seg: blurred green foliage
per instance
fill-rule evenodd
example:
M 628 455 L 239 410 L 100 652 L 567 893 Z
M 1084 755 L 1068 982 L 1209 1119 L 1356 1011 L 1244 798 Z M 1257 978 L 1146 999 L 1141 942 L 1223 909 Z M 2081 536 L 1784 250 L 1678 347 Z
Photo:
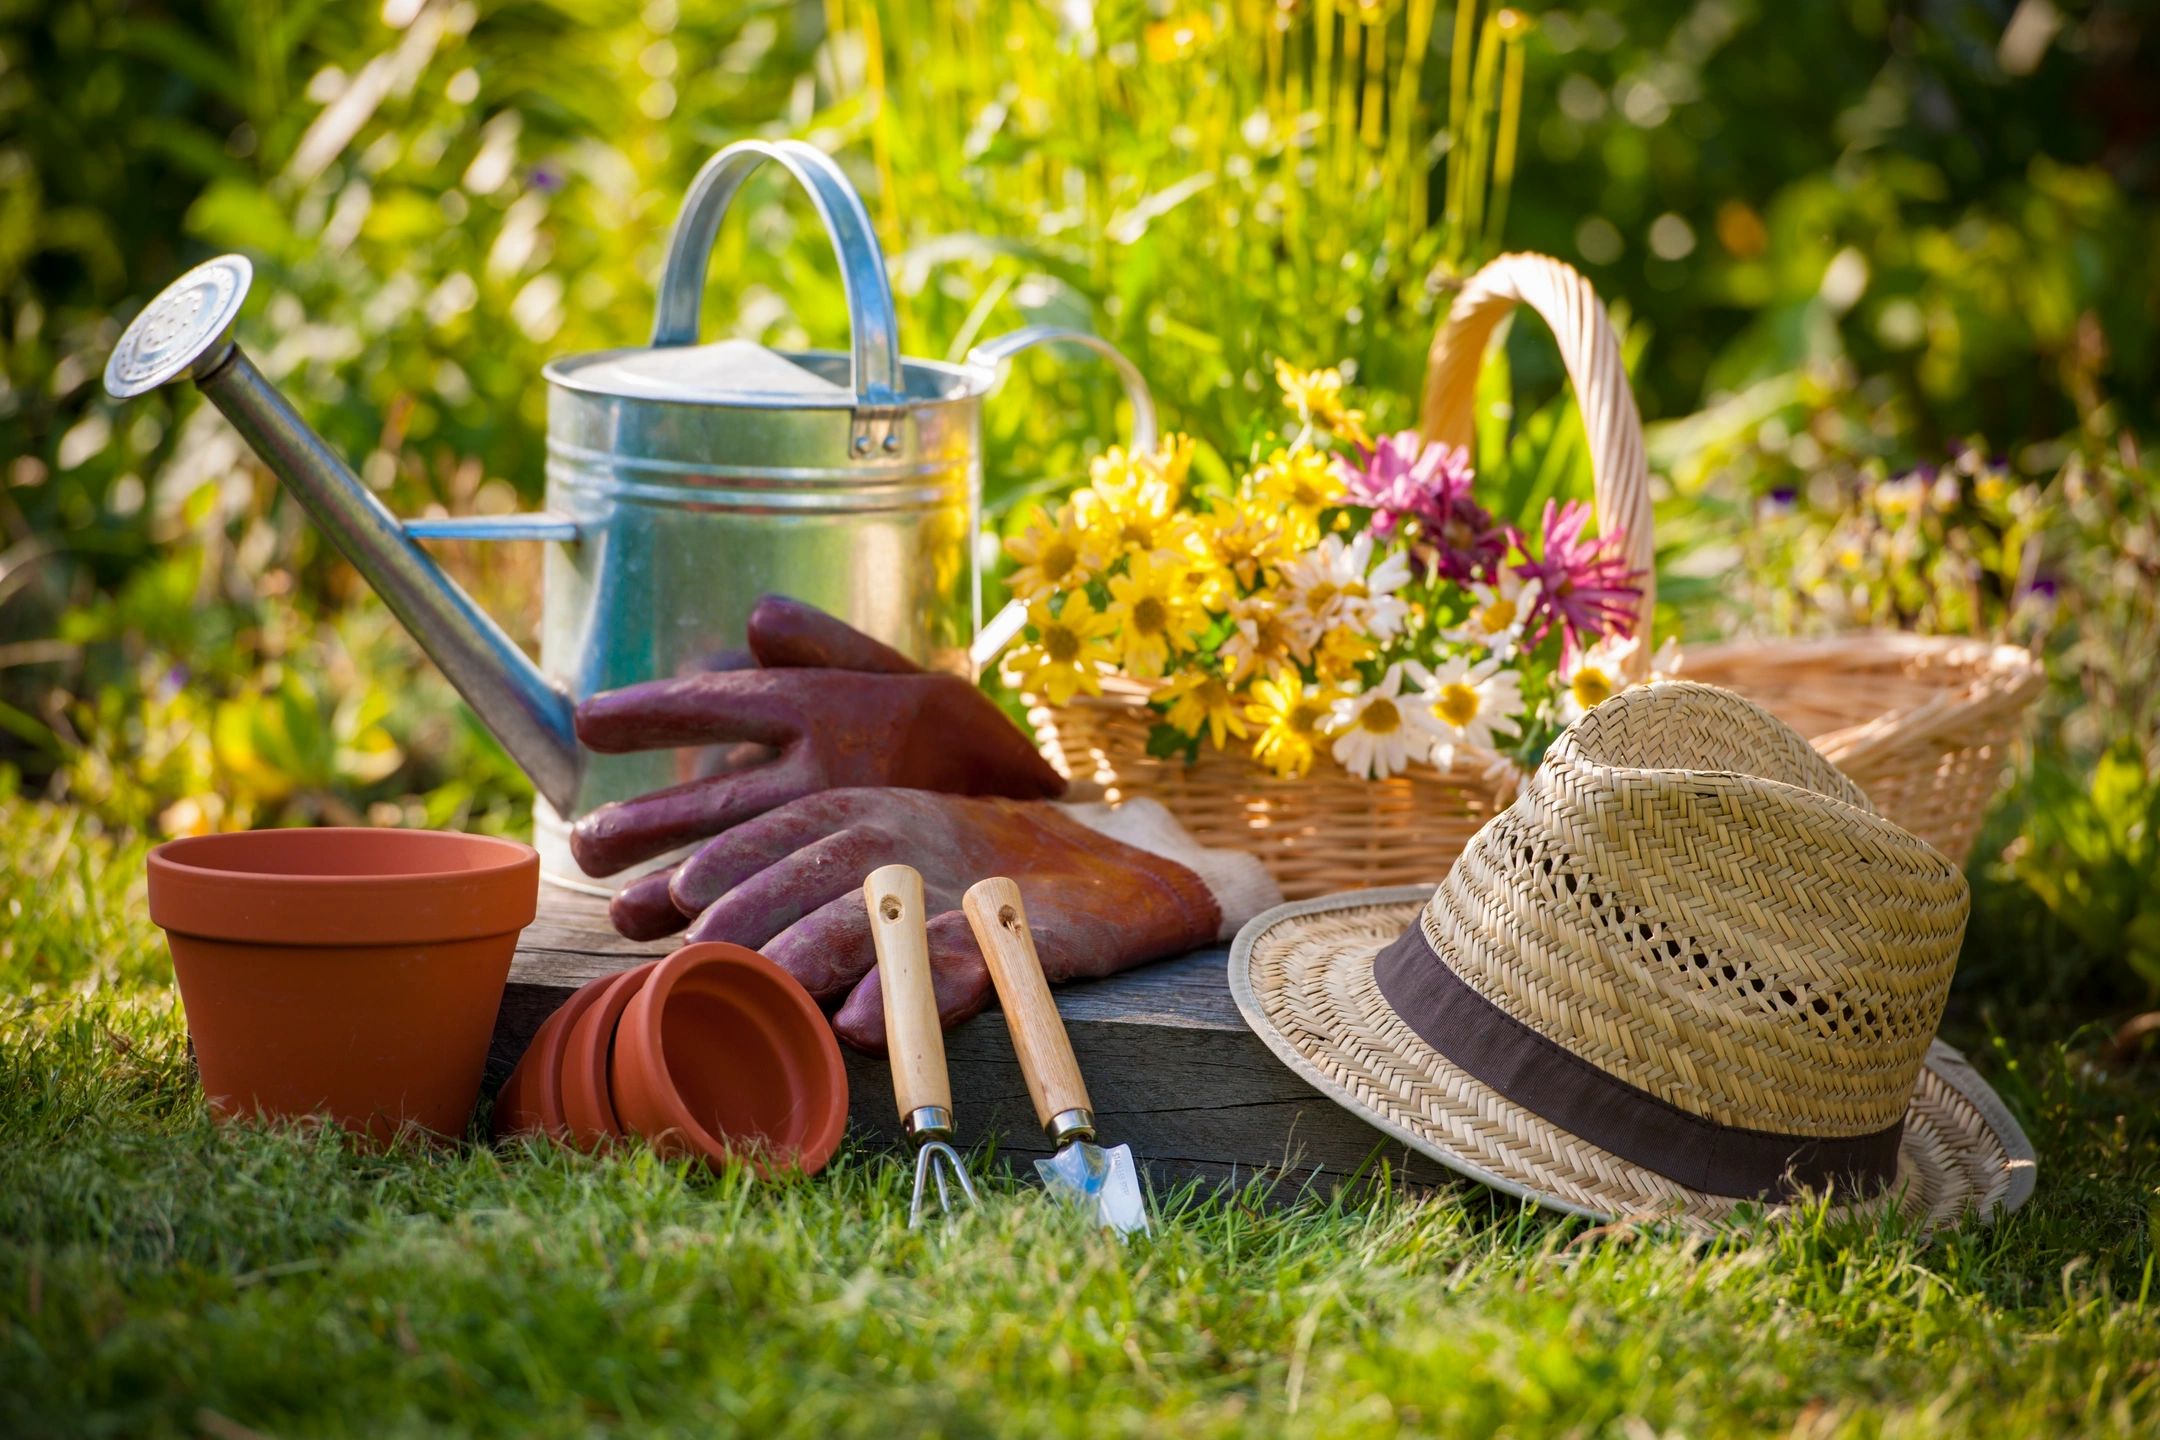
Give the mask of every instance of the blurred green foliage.
M 2152 774 L 2153 475 L 2137 452 L 2160 397 L 2160 114 L 2151 98 L 2155 34 L 2128 0 L 1849 0 L 1806 7 L 1740 0 L 1461 7 L 1415 0 L 966 0 L 399 0 L 281 5 L 265 0 L 0 0 L 0 759 L 115 825 L 156 830 L 346 817 L 515 827 L 524 782 L 217 417 L 179 391 L 117 407 L 97 382 L 120 322 L 188 263 L 222 248 L 249 253 L 259 276 L 242 326 L 258 362 L 400 513 L 514 510 L 541 487 L 545 358 L 644 338 L 662 245 L 687 180 L 715 147 L 745 135 L 802 135 L 843 156 L 885 239 L 910 353 L 951 358 L 998 331 L 1041 321 L 1095 328 L 1139 360 L 1166 414 L 1224 465 L 1242 454 L 1273 356 L 1351 368 L 1384 427 L 1404 422 L 1451 282 L 1501 247 L 1547 250 L 1584 267 L 1621 320 L 1660 473 L 1661 594 L 1686 633 L 1868 622 L 2009 635 L 2042 647 L 2056 680 L 2037 764 L 2006 804 L 1981 865 L 2014 897 L 2034 896 L 2034 866 L 2108 867 L 2051 820 L 2125 742 Z M 706 326 L 786 346 L 838 344 L 847 323 L 834 269 L 806 204 L 766 177 L 718 242 Z M 1120 423 L 1106 373 L 1035 355 L 985 414 L 992 509 L 1064 483 Z M 1487 469 L 1541 494 L 1579 484 L 1582 457 L 1549 342 L 1518 325 L 1488 381 Z M 2005 490 L 1887 525 L 1880 485 L 1980 434 Z M 539 568 L 528 547 L 442 547 L 451 570 L 512 625 L 529 623 Z M 2048 905 L 2007 904 L 2004 950 L 2034 945 Z M 2104 943 L 2070 937 L 2089 975 L 2119 964 Z

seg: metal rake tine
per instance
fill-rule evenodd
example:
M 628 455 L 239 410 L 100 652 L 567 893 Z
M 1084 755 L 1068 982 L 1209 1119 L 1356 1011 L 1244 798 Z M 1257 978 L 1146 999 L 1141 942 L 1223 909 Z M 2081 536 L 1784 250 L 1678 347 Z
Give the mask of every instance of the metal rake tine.
M 918 1227 L 922 1214 L 927 1180 L 935 1178 L 940 1211 L 948 1217 L 956 1212 L 948 1180 L 956 1182 L 963 1198 L 971 1206 L 979 1204 L 977 1194 L 957 1153 L 945 1142 L 932 1140 L 919 1147 L 910 1216 L 910 1230 Z
M 911 1201 L 909 1225 L 910 1230 L 918 1228 L 922 1217 L 926 1183 L 932 1168 L 927 1150 L 918 1150 Z

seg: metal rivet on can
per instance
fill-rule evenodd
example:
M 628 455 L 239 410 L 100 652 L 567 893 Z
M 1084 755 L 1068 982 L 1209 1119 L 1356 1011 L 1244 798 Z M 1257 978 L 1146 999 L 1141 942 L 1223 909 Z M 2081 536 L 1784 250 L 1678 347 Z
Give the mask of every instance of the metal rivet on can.
M 859 455 L 865 455 L 869 453 L 872 445 L 871 438 L 866 434 L 858 433 L 853 438 L 853 451 Z
M 883 449 L 888 453 L 896 453 L 902 448 L 902 438 L 896 431 L 886 433 L 883 442 Z

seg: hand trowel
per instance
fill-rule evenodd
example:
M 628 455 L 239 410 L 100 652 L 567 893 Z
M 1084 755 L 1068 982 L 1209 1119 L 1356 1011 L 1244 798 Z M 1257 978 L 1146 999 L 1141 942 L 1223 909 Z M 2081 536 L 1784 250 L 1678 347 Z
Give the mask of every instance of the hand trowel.
M 1047 1188 L 1095 1220 L 1123 1234 L 1149 1230 L 1146 1204 L 1131 1151 L 1125 1144 L 1106 1149 L 1097 1143 L 1093 1110 L 1071 1043 L 1055 1006 L 1034 945 L 1019 887 L 1009 878 L 993 877 L 976 883 L 964 895 L 963 908 L 989 969 L 1039 1121 L 1058 1148 L 1055 1156 L 1035 1162 Z

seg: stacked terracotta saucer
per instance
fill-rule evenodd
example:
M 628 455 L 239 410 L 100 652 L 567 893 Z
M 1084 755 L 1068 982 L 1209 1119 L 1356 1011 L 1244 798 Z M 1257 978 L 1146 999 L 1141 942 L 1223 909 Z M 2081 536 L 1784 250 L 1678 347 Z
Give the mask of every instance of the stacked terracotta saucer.
M 707 941 L 583 986 L 543 1023 L 496 1099 L 493 1123 L 496 1136 L 542 1133 L 590 1150 L 638 1136 L 665 1154 L 694 1156 L 712 1165 L 741 1160 L 764 1172 L 816 1173 L 832 1158 L 846 1126 L 847 1088 L 842 1058 L 825 1016 L 798 983 L 764 956 L 740 946 Z

